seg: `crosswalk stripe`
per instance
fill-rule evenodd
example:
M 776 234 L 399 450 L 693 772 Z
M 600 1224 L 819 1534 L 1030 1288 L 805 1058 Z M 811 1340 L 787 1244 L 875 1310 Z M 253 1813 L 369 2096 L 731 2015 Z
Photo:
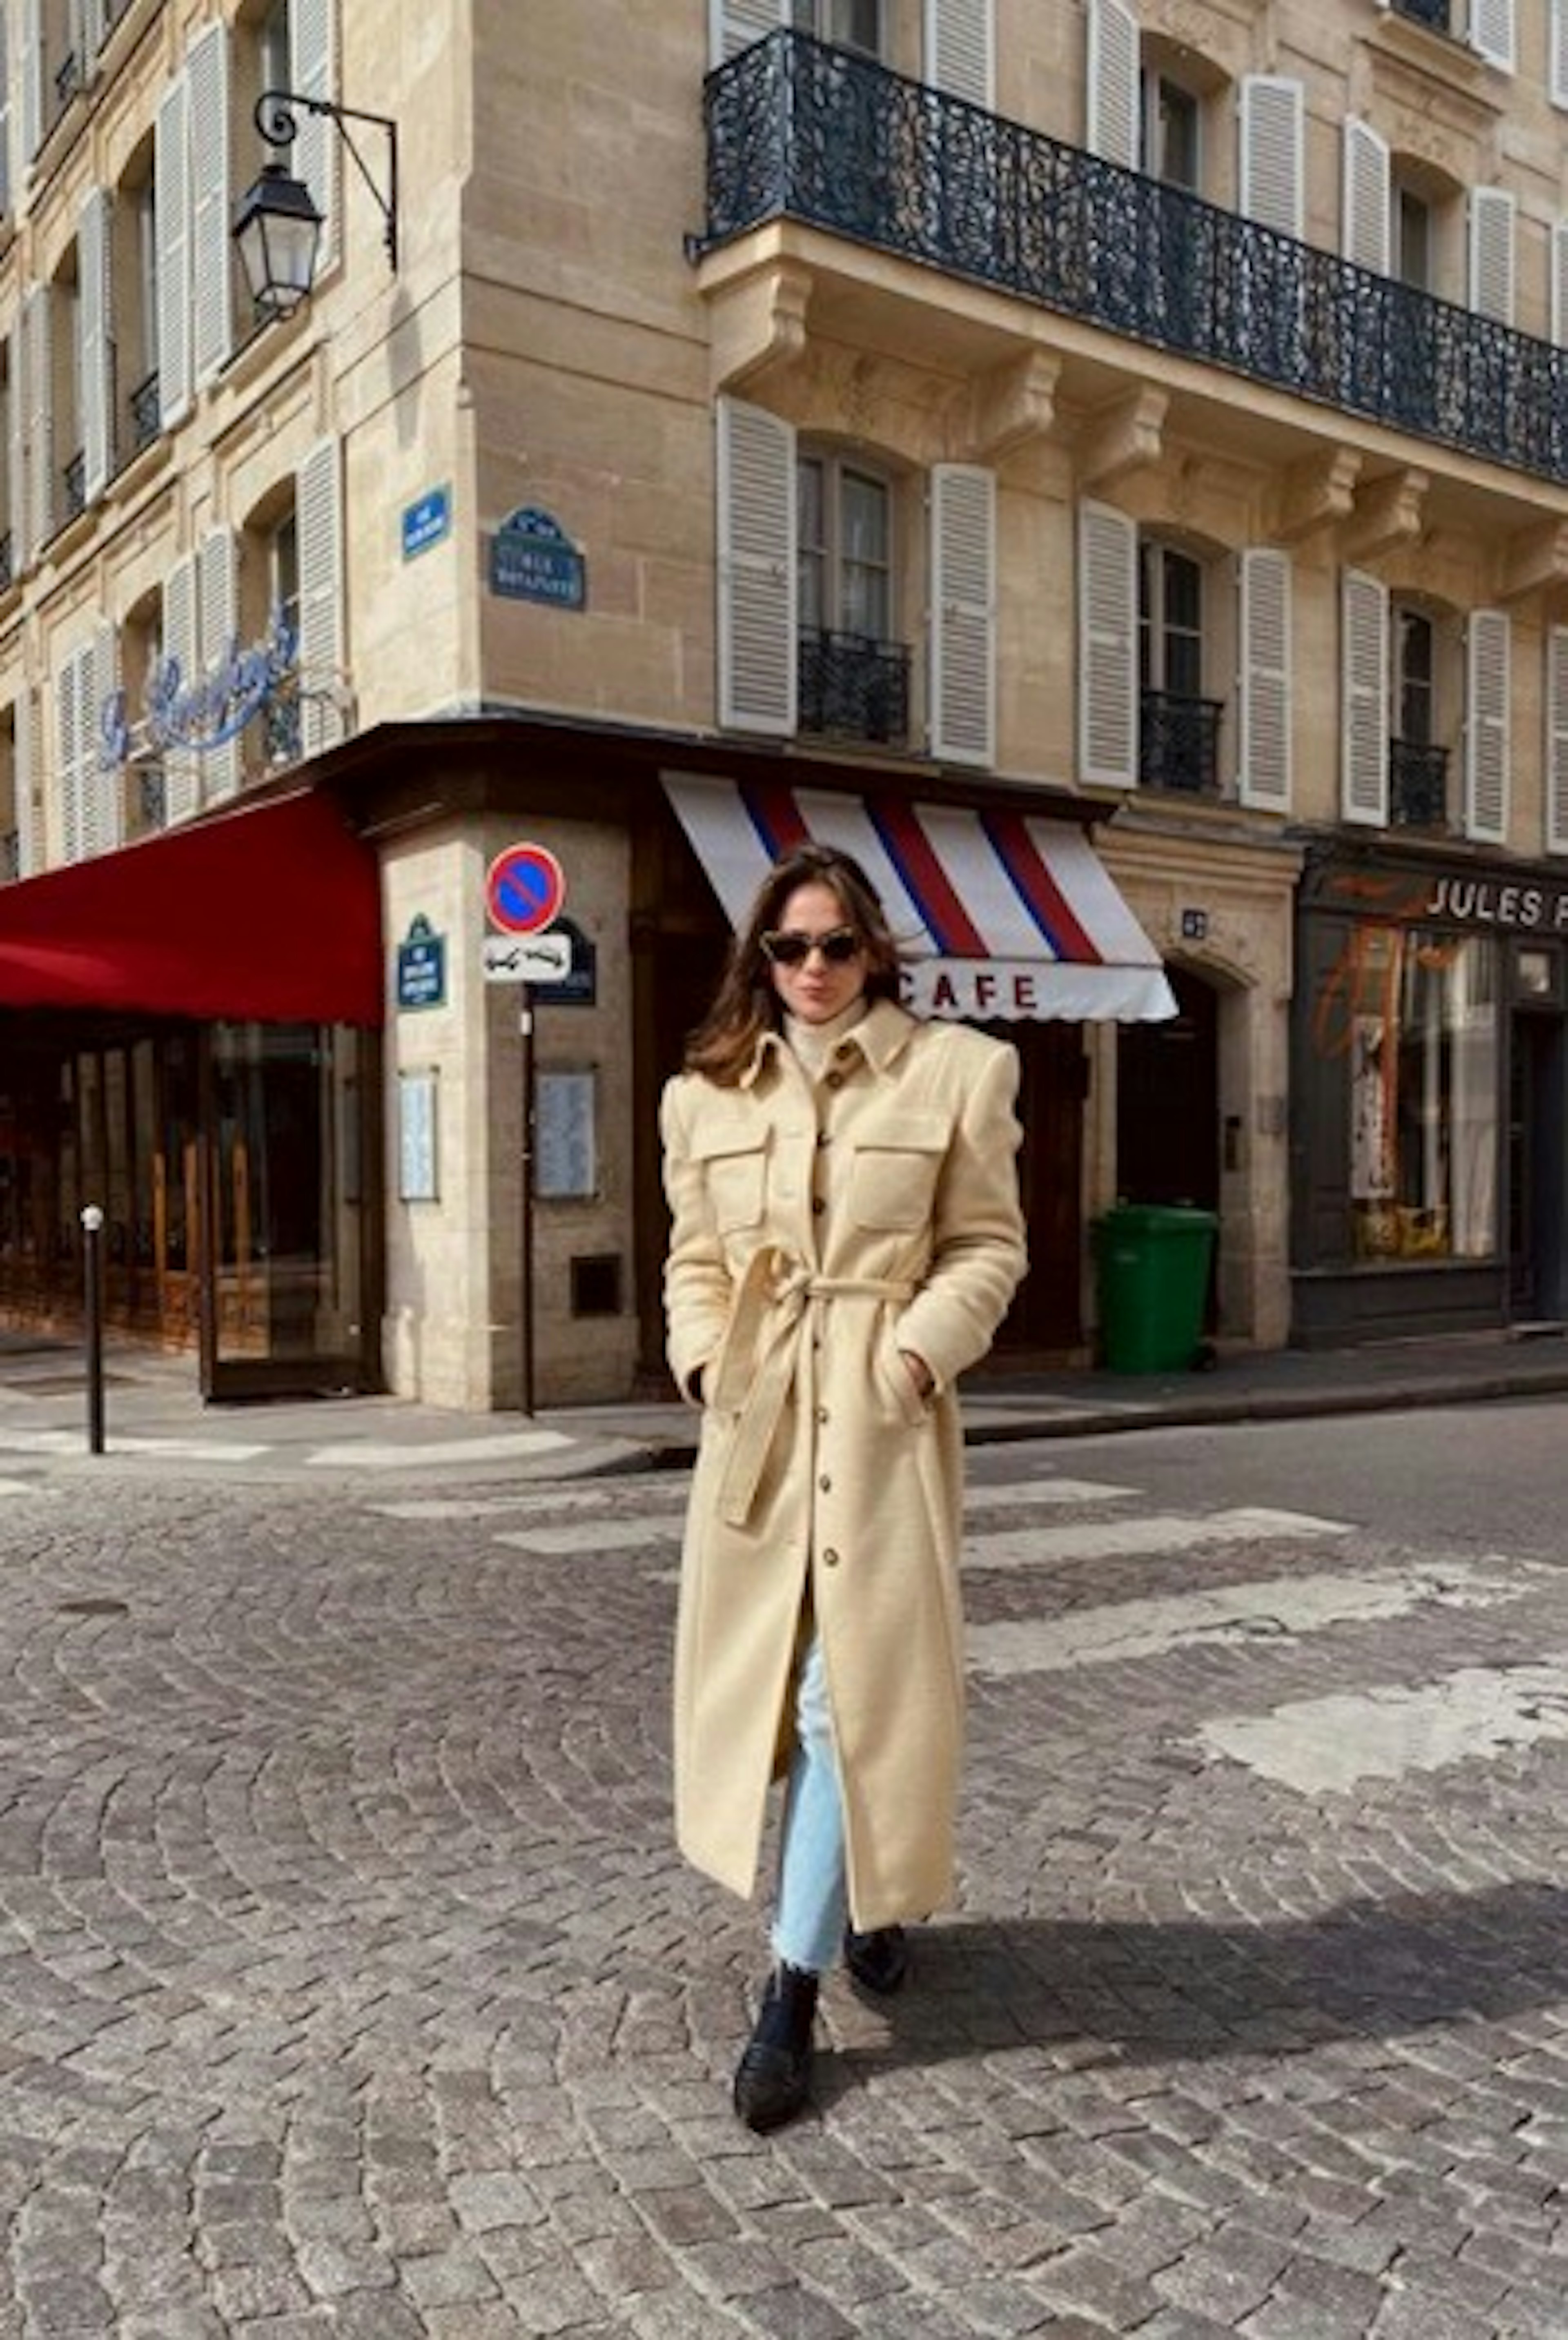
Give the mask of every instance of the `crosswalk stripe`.
M 308 1466 L 372 1469 L 418 1469 L 422 1467 L 521 1460 L 571 1446 L 575 1443 L 565 1433 L 545 1429 L 453 1440 L 399 1443 L 362 1442 L 317 1447 L 304 1458 Z
M 987 1570 L 1061 1565 L 1074 1561 L 1156 1555 L 1204 1546 L 1338 1536 L 1352 1532 L 1351 1525 L 1291 1512 L 1247 1507 L 1218 1512 L 1206 1518 L 1175 1514 L 1146 1514 L 1115 1520 L 1004 1531 L 968 1537 L 965 1548 L 970 1568 Z
M 1064 1671 L 1088 1665 L 1154 1658 L 1185 1646 L 1278 1642 L 1339 1624 L 1383 1622 L 1427 1604 L 1474 1610 L 1505 1602 L 1529 1592 L 1539 1572 L 1504 1562 L 1477 1565 L 1433 1562 L 1375 1572 L 1276 1578 L 1106 1605 L 1057 1617 L 997 1621 L 970 1626 L 967 1639 L 970 1668 L 990 1678 Z
M 575 1514 L 626 1511 L 630 1491 L 640 1514 L 681 1514 L 687 1506 L 688 1492 L 677 1480 L 665 1480 L 656 1487 L 641 1487 L 623 1475 L 610 1482 L 579 1487 L 551 1485 L 481 1498 L 422 1498 L 372 1503 L 365 1507 L 375 1515 L 412 1522 L 478 1520 L 506 1517 L 524 1511 L 536 1517 L 564 1511 Z
M 1568 1659 L 1552 1658 L 1540 1662 L 1493 1668 L 1469 1667 L 1418 1686 L 1390 1686 L 1289 1702 L 1258 1716 L 1236 1716 L 1209 1720 L 1196 1735 L 1196 1744 L 1214 1758 L 1227 1757 L 1305 1796 L 1345 1791 L 1371 1778 L 1397 1780 L 1411 1770 L 1433 1771 L 1459 1762 L 1568 1737 Z
M 966 1515 L 981 1515 L 997 1511 L 1005 1511 L 1010 1515 L 1026 1505 L 1066 1506 L 1123 1500 L 1133 1496 L 1139 1491 L 1125 1485 L 1062 1477 L 1031 1482 L 1025 1488 L 970 1487 L 966 1492 L 965 1504 Z
M 524 1530 L 497 1531 L 490 1540 L 543 1557 L 647 1549 L 661 1542 L 679 1541 L 680 1522 L 640 1519 L 579 1520 L 554 1525 L 540 1525 Z

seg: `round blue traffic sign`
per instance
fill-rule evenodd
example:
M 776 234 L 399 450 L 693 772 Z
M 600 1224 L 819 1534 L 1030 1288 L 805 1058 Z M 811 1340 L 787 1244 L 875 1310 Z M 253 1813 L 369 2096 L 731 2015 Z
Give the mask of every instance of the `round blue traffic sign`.
M 501 931 L 518 934 L 533 933 L 550 926 L 563 907 L 566 891 L 565 875 L 556 857 L 544 847 L 527 841 L 505 848 L 490 864 L 486 878 L 486 899 L 490 919 Z

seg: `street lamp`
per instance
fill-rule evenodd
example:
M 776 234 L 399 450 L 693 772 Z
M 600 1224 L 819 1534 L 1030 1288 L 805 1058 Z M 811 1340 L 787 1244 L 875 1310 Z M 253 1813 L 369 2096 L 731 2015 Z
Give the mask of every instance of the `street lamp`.
M 266 318 L 283 318 L 292 313 L 312 289 L 323 216 L 304 183 L 275 158 L 276 151 L 291 145 L 298 134 L 301 112 L 331 120 L 382 214 L 384 244 L 392 271 L 398 269 L 398 133 L 394 121 L 302 94 L 276 89 L 264 92 L 253 108 L 256 126 L 274 154 L 236 208 L 232 230 L 257 312 Z M 348 125 L 350 122 L 368 124 L 384 134 L 387 142 L 385 189 L 376 182 Z

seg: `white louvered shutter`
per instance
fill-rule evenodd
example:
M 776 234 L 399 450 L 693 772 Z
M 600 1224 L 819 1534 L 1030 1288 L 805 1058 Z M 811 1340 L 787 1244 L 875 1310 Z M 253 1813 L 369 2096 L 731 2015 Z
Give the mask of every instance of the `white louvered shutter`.
M 1549 51 L 1549 87 L 1553 104 L 1568 109 L 1568 0 L 1550 0 L 1548 36 Z
M 29 559 L 35 558 L 53 531 L 55 502 L 54 483 L 52 314 L 48 289 L 38 285 L 25 296 L 22 314 L 25 373 L 26 495 Z
M 83 859 L 87 849 L 84 823 L 81 782 L 81 699 L 77 678 L 84 653 L 78 649 L 68 655 L 55 676 L 55 759 L 59 789 L 58 816 L 63 861 L 71 865 Z
M 164 589 L 162 647 L 164 662 L 177 667 L 177 682 L 180 692 L 189 691 L 200 671 L 197 602 L 197 561 L 193 554 L 179 560 L 170 571 Z M 181 746 L 164 749 L 165 822 L 171 826 L 194 815 L 200 808 L 200 764 L 195 753 Z
M 324 272 L 339 254 L 341 216 L 340 141 L 331 123 L 324 117 L 302 114 L 293 151 L 293 165 L 324 218 L 318 251 L 318 273 Z M 299 94 L 332 102 L 338 96 L 335 28 L 336 0 L 292 0 L 289 22 L 292 88 Z
M 1114 164 L 1136 169 L 1140 159 L 1139 32 L 1136 16 L 1123 0 L 1089 0 L 1087 39 L 1087 143 L 1090 152 Z
M 320 442 L 304 460 L 296 477 L 296 508 L 300 578 L 300 662 L 303 690 L 302 741 L 306 756 L 317 753 L 337 742 L 346 732 L 341 704 L 346 686 L 343 601 L 343 527 L 340 444 L 335 439 Z
M 1275 76 L 1249 75 L 1241 83 L 1238 117 L 1240 209 L 1244 215 L 1299 241 L 1304 223 L 1305 91 L 1300 81 Z
M 1553 853 L 1568 854 L 1568 627 L 1551 627 L 1546 634 L 1545 753 L 1547 849 Z
M 118 628 L 108 620 L 99 621 L 84 660 L 88 680 L 88 716 L 84 744 L 84 785 L 86 794 L 89 849 L 95 853 L 114 851 L 124 842 L 124 773 L 120 768 L 104 766 L 103 752 L 104 709 L 115 699 L 121 685 L 120 639 Z
M 1515 199 L 1511 193 L 1494 186 L 1472 189 L 1469 199 L 1469 305 L 1478 314 L 1509 325 L 1513 322 L 1514 303 L 1514 241 Z
M 1516 68 L 1515 0 L 1471 0 L 1468 41 L 1473 49 L 1488 63 L 1511 74 Z
M 786 22 L 788 0 L 710 0 L 710 57 L 712 66 L 724 62 Z
M 1292 571 L 1289 555 L 1281 550 L 1259 548 L 1243 552 L 1240 563 L 1240 625 L 1241 650 L 1238 794 L 1242 803 L 1283 812 L 1290 807 L 1292 786 L 1292 739 L 1291 644 Z
M 15 114 L 12 99 L 11 63 L 15 45 L 9 15 L 0 7 L 0 216 L 9 215 L 14 207 L 15 191 L 21 179 L 21 167 L 14 150 L 13 127 Z
M 1553 223 L 1549 243 L 1550 284 L 1549 289 L 1550 332 L 1552 340 L 1560 346 L 1568 344 L 1568 219 Z
M 798 675 L 796 442 L 793 427 L 768 411 L 737 401 L 721 398 L 717 411 L 719 720 L 724 726 L 778 736 L 791 736 L 797 728 Z
M 1343 575 L 1341 623 L 1342 818 L 1347 822 L 1386 826 L 1388 808 L 1388 595 L 1381 581 L 1363 572 L 1345 570 Z
M 110 194 L 101 189 L 88 194 L 81 214 L 78 240 L 80 322 L 80 393 L 85 494 L 90 501 L 100 496 L 114 470 L 112 271 L 112 216 Z
M 228 35 L 223 25 L 213 25 L 192 45 L 187 64 L 191 213 L 192 354 L 195 384 L 199 387 L 212 381 L 227 362 L 233 346 L 233 252 L 231 233 Z
M 989 111 L 994 108 L 994 0 L 925 0 L 925 79 L 938 89 Z
M 1390 263 L 1391 186 L 1389 145 L 1367 124 L 1352 116 L 1344 124 L 1342 218 L 1342 250 L 1344 258 L 1363 268 L 1387 275 Z
M 90 78 L 106 34 L 109 0 L 80 0 L 80 49 L 84 74 Z
M 198 552 L 198 628 L 203 674 L 210 675 L 236 648 L 239 588 L 237 540 L 232 530 L 221 529 L 207 533 Z M 203 795 L 205 804 L 233 796 L 240 788 L 243 772 L 243 741 L 237 737 L 207 750 L 203 756 Z
M 1467 629 L 1465 766 L 1465 835 L 1478 841 L 1506 843 L 1509 808 L 1510 619 L 1504 610 L 1473 611 Z
M 31 691 L 23 686 L 13 706 L 13 781 L 14 816 L 18 845 L 18 876 L 25 877 L 37 873 L 43 866 L 34 795 L 35 778 L 34 746 L 34 710 Z
M 182 421 L 191 402 L 193 353 L 190 267 L 191 178 L 189 151 L 189 95 L 183 76 L 165 90 L 157 111 L 154 155 L 154 195 L 157 248 L 157 339 L 160 422 L 165 431 Z
M 32 543 L 28 516 L 26 435 L 28 363 L 26 350 L 28 311 L 24 303 L 6 336 L 7 370 L 6 400 L 8 522 L 11 542 L 12 579 L 18 578 L 29 561 Z
M 1085 501 L 1078 511 L 1078 717 L 1080 778 L 1130 788 L 1136 780 L 1138 739 L 1137 531 L 1129 517 L 1112 508 Z
M 996 481 L 990 471 L 973 466 L 938 465 L 931 473 L 932 602 L 930 656 L 930 743 L 933 755 L 953 761 L 989 766 L 995 759 Z
M 43 0 L 20 0 L 16 66 L 16 106 L 20 133 L 19 174 L 30 166 L 42 142 L 44 120 Z

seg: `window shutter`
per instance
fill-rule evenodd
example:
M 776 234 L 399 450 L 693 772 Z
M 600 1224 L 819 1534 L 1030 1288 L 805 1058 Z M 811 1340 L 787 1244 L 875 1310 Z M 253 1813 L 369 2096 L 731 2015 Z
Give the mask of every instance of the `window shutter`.
M 1365 123 L 1351 116 L 1344 124 L 1342 242 L 1343 256 L 1355 264 L 1384 275 L 1389 273 L 1391 181 L 1389 149 L 1385 141 Z
M 323 117 L 302 114 L 294 149 L 295 167 L 324 217 L 318 253 L 318 272 L 326 270 L 338 256 L 342 217 L 339 139 L 331 123 Z M 292 0 L 289 23 L 292 87 L 299 94 L 332 101 L 336 98 L 335 0 Z
M 1549 245 L 1550 287 L 1550 332 L 1552 340 L 1560 346 L 1568 345 L 1568 219 L 1553 223 Z
M 1241 84 L 1238 124 L 1240 146 L 1240 208 L 1244 215 L 1299 241 L 1303 233 L 1305 94 L 1302 84 L 1293 79 L 1252 74 Z
M 996 481 L 989 470 L 964 465 L 938 465 L 931 473 L 932 544 L 932 611 L 930 657 L 930 742 L 932 754 L 953 761 L 988 765 L 995 760 L 995 591 Z
M 106 619 L 96 626 L 92 642 L 83 653 L 85 699 L 83 747 L 83 779 L 85 805 L 84 826 L 89 853 L 113 852 L 124 842 L 124 773 L 117 768 L 105 768 L 102 755 L 104 709 L 120 689 L 120 643 L 118 629 Z
M 1138 732 L 1137 530 L 1131 519 L 1110 507 L 1087 501 L 1080 504 L 1078 521 L 1078 711 L 1080 778 L 1128 788 L 1136 780 Z
M 300 575 L 300 664 L 303 692 L 302 742 L 306 756 L 318 753 L 345 735 L 341 705 L 344 679 L 342 507 L 340 445 L 335 439 L 322 441 L 308 454 L 296 477 L 296 505 Z
M 1091 153 L 1119 165 L 1136 169 L 1140 157 L 1139 40 L 1137 18 L 1123 0 L 1089 0 L 1087 51 L 1087 143 Z
M 1292 570 L 1288 553 L 1270 548 L 1245 550 L 1240 561 L 1240 630 L 1242 651 L 1239 736 L 1239 798 L 1244 804 L 1281 811 L 1290 808 L 1292 779 L 1291 729 L 1291 644 Z
M 1515 71 L 1516 52 L 1514 0 L 1471 0 L 1468 44 L 1484 60 L 1510 74 Z
M 18 842 L 18 874 L 23 877 L 37 873 L 43 866 L 35 802 L 34 708 L 31 691 L 25 687 L 20 689 L 13 707 L 14 743 L 13 769 L 14 792 L 14 813 Z
M 25 296 L 22 315 L 26 383 L 26 502 L 29 560 L 35 559 L 53 530 L 54 492 L 51 308 L 48 289 L 38 285 Z
M 43 0 L 21 0 L 17 97 L 21 139 L 20 164 L 23 169 L 30 166 L 42 143 L 44 114 Z
M 114 470 L 111 282 L 111 198 L 105 191 L 95 190 L 87 196 L 81 215 L 78 242 L 80 321 L 80 396 L 86 497 L 91 501 L 101 495 Z
M 1551 0 L 1548 35 L 1549 53 L 1549 84 L 1552 102 L 1559 107 L 1568 108 L 1568 0 Z
M 233 531 L 222 528 L 204 536 L 198 555 L 198 611 L 203 676 L 212 673 L 235 647 L 238 624 L 238 549 Z M 236 794 L 242 780 L 242 739 L 237 737 L 207 751 L 203 758 L 203 801 L 209 803 Z
M 994 0 L 925 0 L 925 68 L 927 80 L 938 89 L 989 111 L 994 108 Z
M 791 736 L 797 728 L 797 530 L 795 433 L 791 426 L 765 410 L 723 398 L 718 403 L 717 461 L 719 722 L 725 726 L 779 736 Z
M 154 194 L 157 247 L 157 336 L 160 421 L 165 431 L 180 421 L 189 408 L 192 392 L 192 337 L 189 221 L 191 185 L 188 148 L 190 99 L 184 77 L 166 89 L 157 112 L 154 158 Z
M 213 25 L 191 45 L 187 68 L 191 230 L 190 255 L 194 374 L 198 387 L 210 382 L 227 362 L 233 345 L 233 263 L 231 236 L 228 35 L 223 25 Z
M 12 129 L 14 116 L 10 70 L 14 44 L 7 13 L 0 8 L 0 216 L 9 214 L 14 207 L 14 185 L 20 181 L 20 168 L 15 166 Z
M 175 669 L 176 689 L 188 691 L 200 670 L 197 615 L 197 567 L 195 556 L 184 556 L 170 570 L 164 589 L 162 648 L 164 663 Z M 184 748 L 169 747 L 164 752 L 165 820 L 169 826 L 192 816 L 200 808 L 200 762 L 194 752 Z
M 29 312 L 25 302 L 7 334 L 7 420 L 8 521 L 13 579 L 20 576 L 31 558 L 31 539 L 28 511 L 26 437 L 29 372 L 27 353 Z
M 1506 611 L 1477 610 L 1469 617 L 1466 661 L 1465 833 L 1470 839 L 1504 844 L 1507 835 L 1511 626 Z
M 1511 193 L 1494 187 L 1472 189 L 1469 199 L 1469 305 L 1478 314 L 1509 325 L 1513 321 L 1514 300 L 1514 230 L 1515 199 Z
M 84 75 L 90 78 L 99 53 L 103 46 L 107 27 L 108 0 L 81 0 L 80 35 Z
M 1546 638 L 1545 751 L 1548 851 L 1568 854 L 1568 627 L 1549 627 Z
M 81 696 L 77 681 L 84 653 L 74 650 L 65 660 L 55 678 L 56 767 L 59 777 L 59 809 L 62 858 L 67 864 L 80 861 L 85 855 L 81 783 Z
M 710 0 L 710 64 L 719 65 L 786 22 L 787 0 Z
M 1386 826 L 1388 807 L 1388 722 L 1387 687 L 1388 591 L 1377 579 L 1348 570 L 1342 578 L 1342 818 L 1347 822 Z

